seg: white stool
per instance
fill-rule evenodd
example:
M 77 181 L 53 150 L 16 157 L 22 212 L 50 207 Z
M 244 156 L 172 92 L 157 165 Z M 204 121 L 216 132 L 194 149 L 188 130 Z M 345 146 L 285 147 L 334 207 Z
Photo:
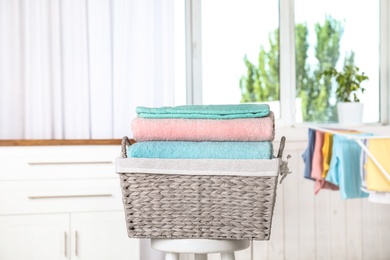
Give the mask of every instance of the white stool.
M 235 260 L 234 251 L 244 250 L 250 246 L 250 240 L 220 240 L 198 239 L 151 239 L 151 245 L 154 249 L 165 252 L 165 260 L 179 260 L 179 253 L 195 253 L 195 260 L 207 260 L 207 253 L 221 253 L 221 260 Z

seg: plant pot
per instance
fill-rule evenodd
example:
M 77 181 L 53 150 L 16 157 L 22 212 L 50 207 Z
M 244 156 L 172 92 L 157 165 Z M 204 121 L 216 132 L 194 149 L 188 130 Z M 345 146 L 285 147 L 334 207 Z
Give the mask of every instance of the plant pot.
M 340 125 L 351 126 L 361 125 L 362 123 L 363 111 L 363 103 L 355 102 L 339 102 L 337 105 L 338 117 L 338 121 Z

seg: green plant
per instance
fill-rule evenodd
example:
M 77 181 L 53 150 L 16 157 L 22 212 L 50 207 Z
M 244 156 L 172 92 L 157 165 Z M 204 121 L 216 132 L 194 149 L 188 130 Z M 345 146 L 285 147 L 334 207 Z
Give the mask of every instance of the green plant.
M 351 65 L 345 65 L 342 71 L 338 71 L 334 68 L 330 68 L 322 72 L 317 76 L 320 80 L 322 77 L 335 78 L 338 85 L 336 89 L 336 96 L 338 101 L 345 102 L 361 102 L 357 96 L 358 92 L 364 93 L 365 89 L 361 85 L 362 82 L 369 79 L 364 72 L 359 73 L 359 67 Z

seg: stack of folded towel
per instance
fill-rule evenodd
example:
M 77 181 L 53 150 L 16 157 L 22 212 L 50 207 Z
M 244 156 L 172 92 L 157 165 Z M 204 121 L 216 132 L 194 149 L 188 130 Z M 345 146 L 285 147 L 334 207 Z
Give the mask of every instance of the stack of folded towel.
M 272 159 L 273 155 L 274 123 L 274 115 L 267 104 L 240 104 L 238 105 L 193 105 L 155 108 L 137 107 L 136 110 L 138 117 L 133 119 L 131 126 L 135 142 L 128 150 L 128 157 L 137 158 L 191 159 Z

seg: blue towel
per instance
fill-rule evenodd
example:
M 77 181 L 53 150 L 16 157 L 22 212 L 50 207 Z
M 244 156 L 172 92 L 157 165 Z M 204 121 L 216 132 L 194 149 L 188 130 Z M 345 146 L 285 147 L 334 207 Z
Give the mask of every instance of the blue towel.
M 331 161 L 330 168 L 326 177 L 326 181 L 328 181 L 334 184 L 339 186 L 342 199 L 359 198 L 363 198 L 368 197 L 368 193 L 361 190 L 362 182 L 360 172 L 361 163 L 360 162 L 361 151 L 361 147 L 353 140 L 347 138 L 340 135 L 335 134 L 333 138 L 332 156 Z M 373 135 L 369 133 L 367 134 L 356 134 L 359 136 L 368 136 Z
M 128 148 L 128 157 L 139 158 L 148 158 L 191 159 L 273 159 L 273 147 L 272 142 L 197 142 L 175 141 L 150 141 L 148 142 L 139 142 L 132 145 Z
M 138 117 L 147 118 L 180 118 L 203 119 L 224 119 L 247 118 L 254 118 L 265 117 L 269 115 L 270 109 L 268 104 L 236 104 L 232 105 L 190 105 L 171 107 L 148 108 L 146 107 L 137 107 L 136 110 Z

